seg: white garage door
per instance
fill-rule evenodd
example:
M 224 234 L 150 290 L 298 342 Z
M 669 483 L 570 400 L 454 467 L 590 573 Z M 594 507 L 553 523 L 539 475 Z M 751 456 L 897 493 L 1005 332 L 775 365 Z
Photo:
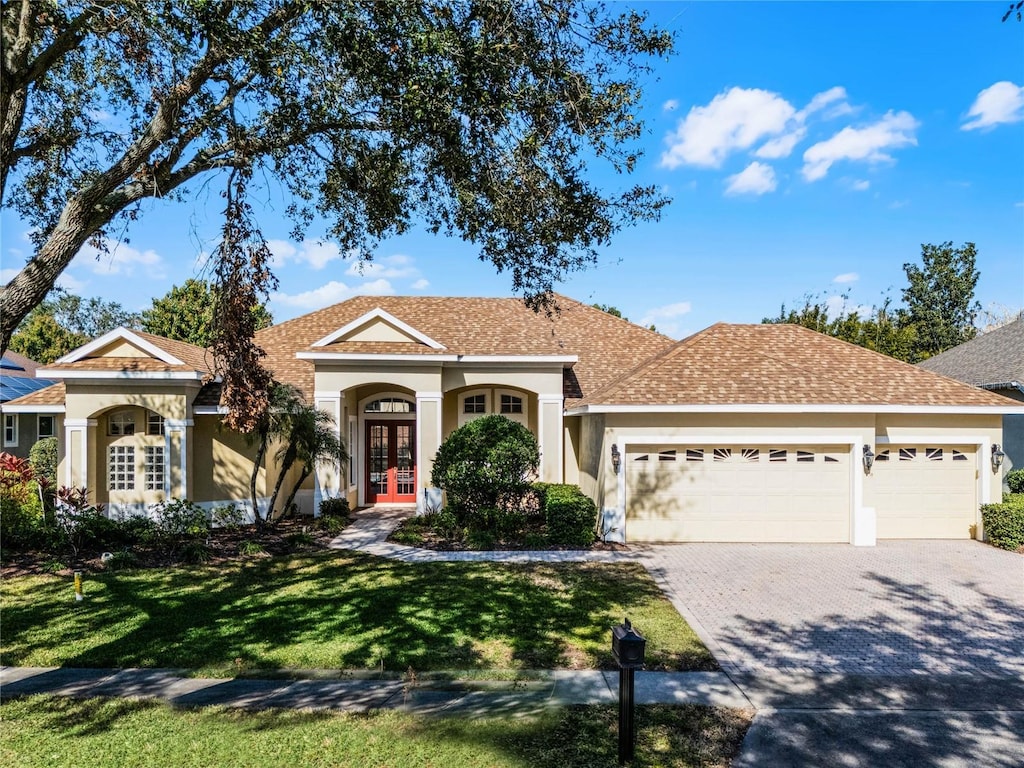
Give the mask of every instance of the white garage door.
M 788 446 L 782 447 L 665 445 L 661 446 L 630 446 L 626 458 L 626 541 L 847 542 L 850 536 L 850 455 L 848 446 Z
M 977 463 L 976 446 L 891 445 L 877 451 L 869 482 L 873 488 L 870 497 L 876 509 L 878 538 L 971 538 L 977 510 Z

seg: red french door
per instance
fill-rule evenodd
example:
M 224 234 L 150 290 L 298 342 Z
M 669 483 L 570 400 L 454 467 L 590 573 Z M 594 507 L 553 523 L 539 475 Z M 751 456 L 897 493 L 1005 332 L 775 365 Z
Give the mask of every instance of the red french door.
M 415 428 L 415 421 L 366 421 L 366 503 L 416 503 Z

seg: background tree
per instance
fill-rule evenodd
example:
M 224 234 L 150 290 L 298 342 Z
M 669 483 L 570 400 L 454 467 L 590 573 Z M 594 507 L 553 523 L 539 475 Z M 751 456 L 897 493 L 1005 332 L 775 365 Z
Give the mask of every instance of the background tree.
M 601 190 L 591 182 L 588 168 L 605 161 L 616 172 L 631 172 L 638 158 L 633 145 L 645 128 L 638 118 L 639 84 L 651 72 L 645 59 L 669 54 L 673 39 L 633 10 L 574 0 L 522 3 L 517 0 L 389 2 L 266 0 L 145 2 L 141 0 L 4 0 L 1 11 L 3 55 L 0 65 L 0 200 L 32 226 L 34 252 L 22 270 L 0 291 L 0 348 L 6 349 L 14 329 L 52 286 L 86 241 L 102 249 L 115 228 L 144 214 L 145 199 L 184 200 L 215 177 L 224 185 L 225 215 L 216 281 L 226 330 L 213 348 L 226 390 L 257 396 L 259 354 L 226 311 L 247 315 L 253 304 L 237 297 L 266 298 L 274 277 L 261 258 L 266 244 L 245 203 L 254 183 L 283 186 L 298 239 L 316 219 L 326 220 L 326 236 L 368 258 L 379 239 L 406 231 L 418 219 L 431 231 L 468 240 L 536 307 L 565 274 L 593 263 L 599 250 L 622 225 L 656 218 L 666 201 L 653 186 Z M 243 411 L 233 426 L 253 430 L 266 403 L 264 398 Z
M 916 336 L 913 362 L 918 362 L 974 338 L 978 334 L 974 323 L 981 306 L 973 297 L 980 272 L 975 268 L 976 252 L 974 243 L 968 242 L 958 248 L 953 248 L 952 243 L 948 241 L 939 245 L 923 244 L 921 248 L 922 265 L 907 263 L 903 267 L 909 283 L 902 293 L 906 309 L 906 323 L 913 327 Z
M 124 309 L 119 303 L 105 301 L 96 297 L 85 299 L 56 287 L 44 301 L 35 307 L 17 329 L 11 340 L 10 348 L 40 363 L 48 364 L 85 343 L 118 327 L 134 328 L 137 324 L 138 317 Z
M 154 300 L 151 307 L 140 314 L 140 327 L 147 332 L 204 347 L 211 344 L 214 325 L 214 308 L 217 301 L 216 294 L 210 282 L 196 279 L 189 279 L 181 286 L 174 285 L 169 292 L 162 297 Z M 256 330 L 269 327 L 273 321 L 271 314 L 263 305 L 256 305 L 251 309 Z
M 950 241 L 939 245 L 922 244 L 922 262 L 920 266 L 910 263 L 903 264 L 909 285 L 902 290 L 903 306 L 893 306 L 891 297 L 887 296 L 880 306 L 872 306 L 868 312 L 848 306 L 848 293 L 837 297 L 841 302 L 837 309 L 834 300 L 821 295 L 805 297 L 802 308 L 787 310 L 784 304 L 776 317 L 762 319 L 762 323 L 794 323 L 910 363 L 916 363 L 973 338 L 978 332 L 974 324 L 981 305 L 972 298 L 980 274 L 975 267 L 976 250 L 973 242 L 954 249 Z

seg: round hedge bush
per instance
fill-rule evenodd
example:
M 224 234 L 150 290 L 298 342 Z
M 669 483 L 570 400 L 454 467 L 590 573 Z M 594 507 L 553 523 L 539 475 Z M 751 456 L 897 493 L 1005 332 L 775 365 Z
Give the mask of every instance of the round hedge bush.
M 523 516 L 522 501 L 531 488 L 531 481 L 535 478 L 539 462 L 539 451 L 536 439 L 526 427 L 499 415 L 487 415 L 470 422 L 451 433 L 438 450 L 431 475 L 432 483 L 446 492 L 448 509 L 457 518 L 459 525 L 478 530 L 488 530 L 498 534 L 504 533 L 518 524 Z

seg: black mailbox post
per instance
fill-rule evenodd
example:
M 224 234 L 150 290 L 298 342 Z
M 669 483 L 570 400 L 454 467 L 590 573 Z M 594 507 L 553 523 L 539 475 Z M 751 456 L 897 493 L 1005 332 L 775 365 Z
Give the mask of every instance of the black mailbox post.
M 634 674 L 636 669 L 643 667 L 645 651 L 646 639 L 634 630 L 627 616 L 623 624 L 612 628 L 612 652 L 619 669 L 619 732 L 618 755 L 620 764 L 633 760 L 635 749 L 634 690 Z

